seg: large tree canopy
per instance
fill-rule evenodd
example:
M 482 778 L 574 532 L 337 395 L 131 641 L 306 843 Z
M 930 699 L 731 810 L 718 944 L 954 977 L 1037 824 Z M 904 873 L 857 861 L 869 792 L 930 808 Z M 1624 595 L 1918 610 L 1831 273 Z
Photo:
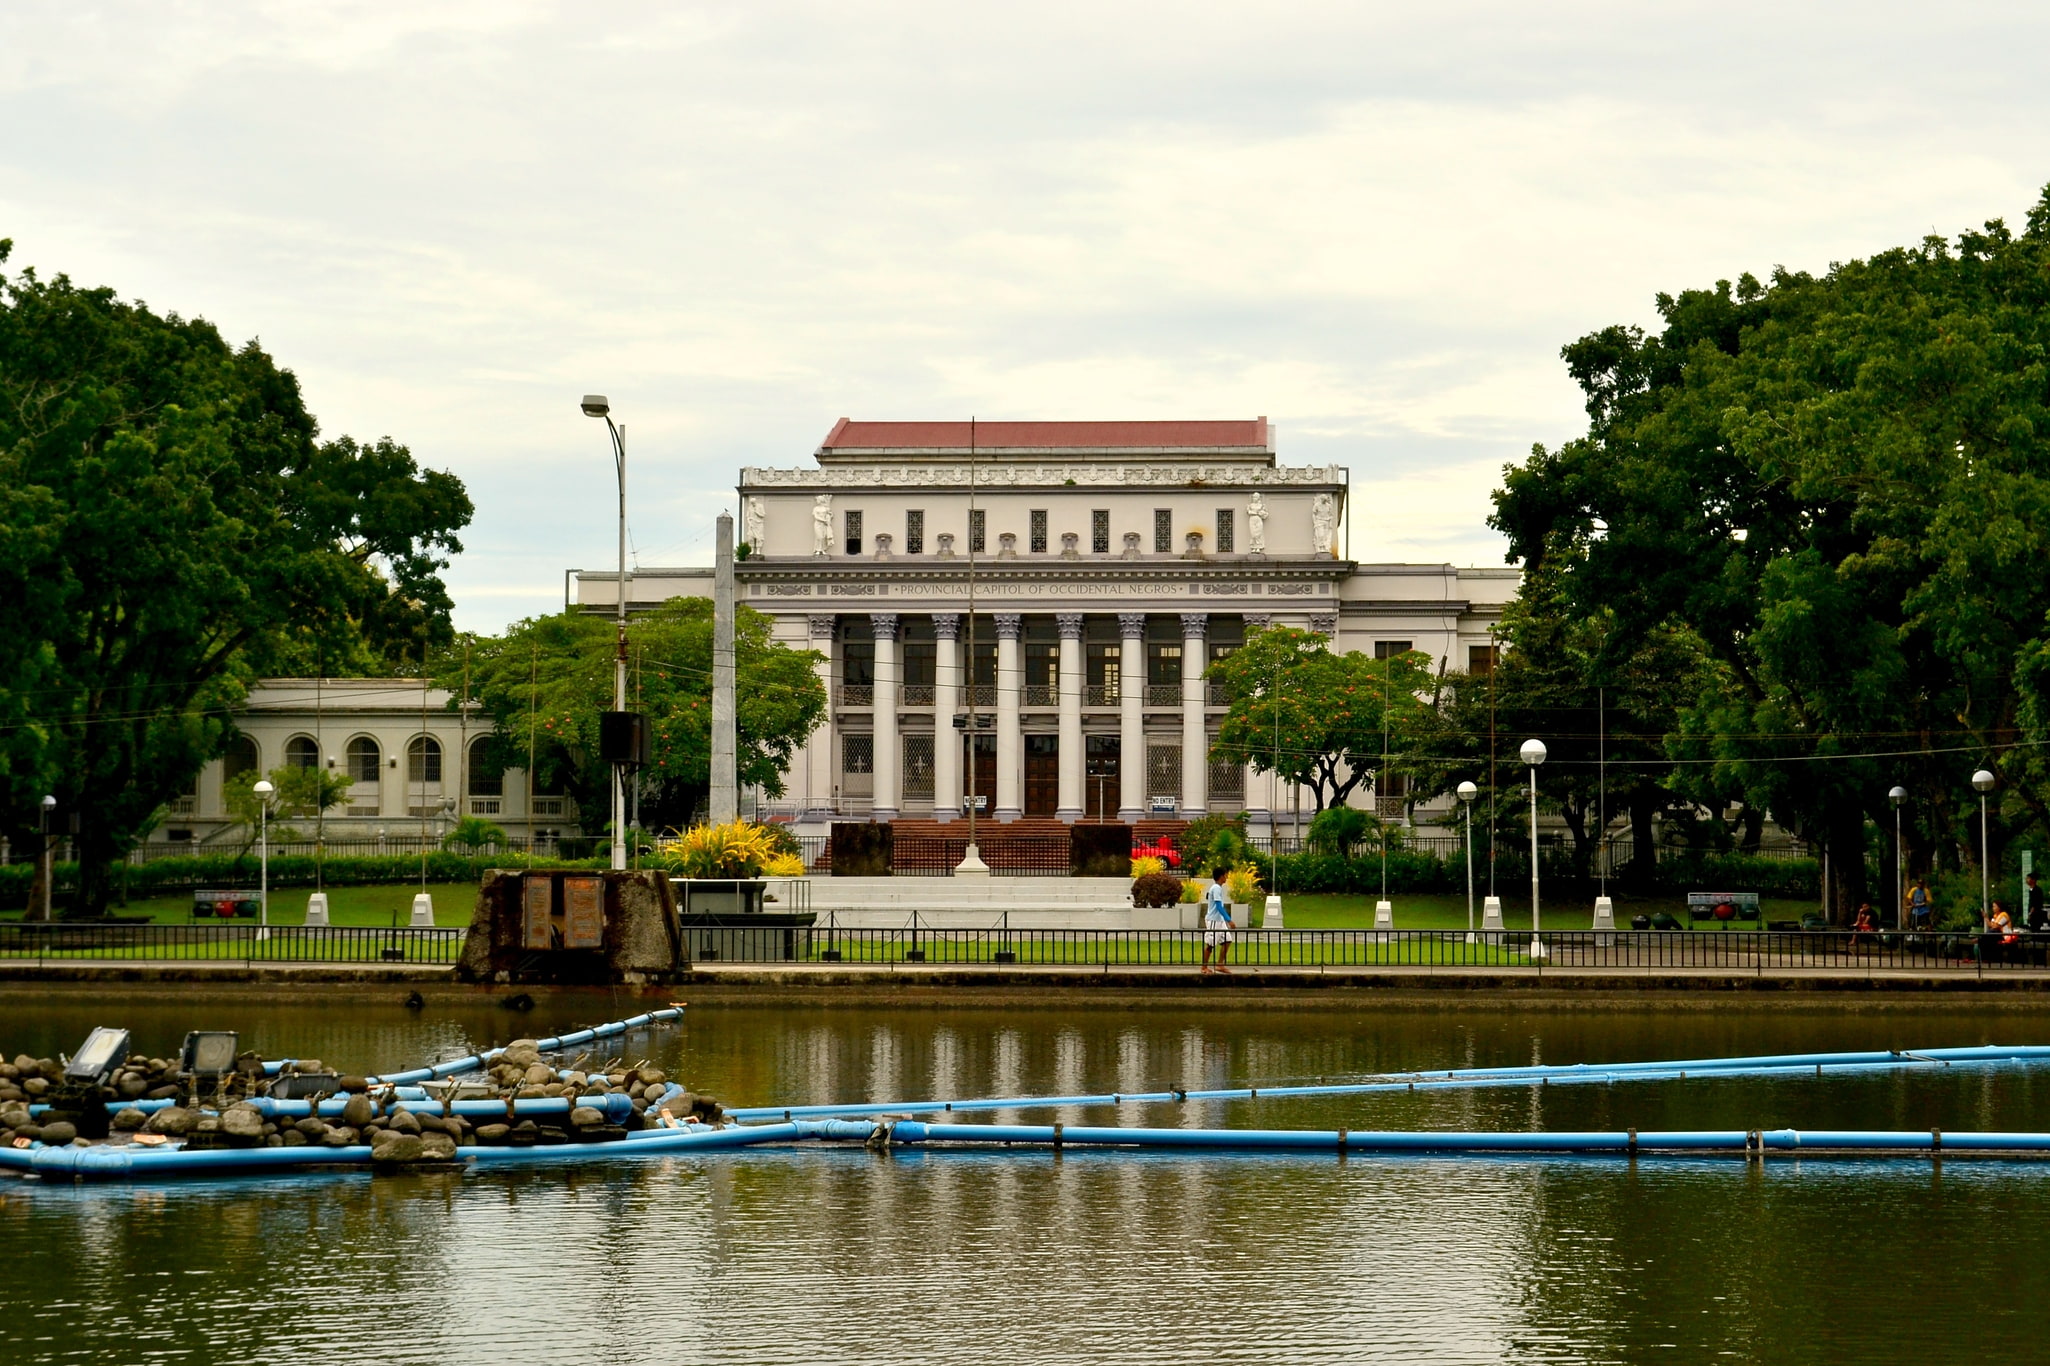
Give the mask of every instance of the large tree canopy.
M 80 912 L 104 908 L 112 866 L 225 742 L 246 678 L 311 667 L 317 659 L 356 668 L 447 634 L 448 599 L 438 576 L 472 507 L 454 476 L 420 469 L 401 445 L 321 440 L 294 378 L 253 343 L 235 350 L 205 321 L 155 314 L 142 305 L 27 271 L 0 279 L 0 570 L 15 588 L 0 597 L 0 771 L 7 824 L 17 841 L 36 829 L 36 803 L 48 791 L 79 824 Z
M 599 715 L 612 708 L 616 633 L 614 620 L 575 611 L 520 622 L 499 638 L 480 638 L 445 656 L 436 680 L 460 696 L 467 676 L 469 695 L 495 719 L 499 762 L 526 768 L 531 745 L 537 791 L 569 793 L 587 813 L 608 813 L 610 770 L 598 757 Z M 629 621 L 628 707 L 650 716 L 654 763 L 639 775 L 642 825 L 648 829 L 684 825 L 709 789 L 713 605 L 705 598 L 679 598 Z M 735 631 L 737 763 L 740 781 L 780 797 L 793 754 L 825 717 L 827 695 L 815 672 L 818 654 L 774 643 L 767 617 L 744 606 L 737 608 Z
M 1697 638 L 1708 664 L 1678 719 L 1675 757 L 1702 760 L 1706 779 L 1744 797 L 1834 852 L 1840 910 L 1863 893 L 1866 818 L 1891 822 L 1887 787 L 1907 786 L 1917 862 L 1975 857 L 1965 823 L 1972 770 L 1990 764 L 2003 787 L 1994 844 L 2023 827 L 2050 828 L 2050 780 L 2041 757 L 2050 667 L 2050 192 L 2017 237 L 2001 224 L 1836 266 L 1821 277 L 1789 272 L 1658 297 L 1662 331 L 1610 326 L 1565 348 L 1565 360 L 1587 396 L 1588 433 L 1509 470 L 1493 521 L 1534 575 L 1552 569 L 1573 613 L 1604 614 L 1627 639 L 1677 627 Z

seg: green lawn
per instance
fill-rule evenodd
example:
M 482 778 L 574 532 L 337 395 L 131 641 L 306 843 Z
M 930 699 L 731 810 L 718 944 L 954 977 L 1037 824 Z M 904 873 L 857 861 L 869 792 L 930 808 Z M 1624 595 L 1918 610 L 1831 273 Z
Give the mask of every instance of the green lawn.
M 1284 920 L 1289 929 L 1372 927 L 1376 897 L 1347 894 L 1290 894 L 1283 890 Z M 1396 929 L 1464 930 L 1467 925 L 1467 903 L 1464 895 L 1394 893 L 1390 895 Z M 1626 928 L 1631 915 L 1665 912 L 1680 920 L 1684 929 L 1719 929 L 1716 921 L 1689 922 L 1684 896 L 1629 897 L 1612 892 L 1618 924 Z M 1564 902 L 1546 898 L 1542 905 L 1542 927 L 1554 930 L 1583 930 L 1592 927 L 1593 898 Z M 1762 920 L 1757 922 L 1731 921 L 1727 928 L 1758 929 L 1771 920 L 1795 920 L 1817 909 L 1815 902 L 1761 898 Z M 1502 897 L 1505 927 L 1528 930 L 1531 923 L 1528 887 L 1506 890 Z M 1475 897 L 1475 924 L 1480 923 L 1480 896 Z
M 328 888 L 330 922 L 336 926 L 385 927 L 409 925 L 413 897 L 422 889 L 419 883 Z M 126 907 L 112 907 L 113 914 L 123 917 L 147 917 L 155 924 L 246 924 L 250 921 L 192 920 L 192 892 L 186 891 L 145 899 L 132 899 Z M 436 926 L 460 928 L 467 927 L 479 888 L 477 883 L 428 883 L 426 889 L 433 898 Z M 281 925 L 303 925 L 310 888 L 273 889 L 269 899 L 269 923 Z M 10 910 L 0 920 L 19 920 L 22 913 Z

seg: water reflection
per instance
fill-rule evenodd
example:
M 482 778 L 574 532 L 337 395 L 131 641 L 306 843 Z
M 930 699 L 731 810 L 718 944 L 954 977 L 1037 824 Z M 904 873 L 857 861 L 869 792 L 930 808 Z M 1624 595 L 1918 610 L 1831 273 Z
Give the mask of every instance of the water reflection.
M 542 1357 L 563 1361 L 1483 1362 L 1681 1359 L 1917 1361 L 1998 1354 L 2033 1360 L 2049 1320 L 2038 1269 L 2050 1261 L 2050 1169 L 2022 1163 L 1640 1161 L 936 1152 L 849 1149 L 650 1160 L 598 1174 L 570 1170 L 118 1188 L 0 1185 L 0 1312 L 13 1360 L 268 1360 L 346 1352 L 396 1362 Z M 765 1104 L 1267 1084 L 1407 1068 L 1689 1056 L 1726 1052 L 2040 1040 L 2027 1017 L 1642 1011 L 1540 1016 L 1461 1005 L 1456 1014 L 1359 1009 L 1274 1012 L 1076 1007 L 1042 1010 L 699 1010 L 685 1028 L 623 1046 L 729 1102 Z M 1849 1078 L 1743 1079 L 1076 1109 L 1062 1119 L 1139 1124 L 1475 1128 L 1905 1127 L 2050 1129 L 2050 1092 L 2032 1069 L 1993 1067 Z M 195 1025 L 238 1027 L 255 1046 L 373 1070 L 599 1020 L 612 1002 L 548 999 L 528 1018 L 493 1010 L 170 1002 L 110 1014 L 62 1004 L 8 1019 L 8 1052 L 72 1047 L 93 1022 L 126 1023 L 155 1052 Z

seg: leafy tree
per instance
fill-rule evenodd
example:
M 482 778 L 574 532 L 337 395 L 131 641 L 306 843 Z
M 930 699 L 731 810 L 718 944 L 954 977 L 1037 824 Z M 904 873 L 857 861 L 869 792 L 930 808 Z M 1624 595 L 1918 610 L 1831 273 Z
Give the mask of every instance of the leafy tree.
M 15 586 L 0 604 L 0 767 L 5 822 L 16 839 L 35 828 L 35 804 L 46 790 L 80 818 L 78 914 L 99 914 L 113 890 L 112 868 L 227 739 L 247 680 L 310 655 L 378 657 L 388 643 L 446 634 L 448 600 L 438 576 L 472 507 L 454 476 L 420 469 L 402 445 L 321 439 L 294 377 L 253 343 L 232 349 L 211 325 L 29 272 L 0 277 L 0 569 Z
M 598 759 L 598 717 L 613 706 L 616 626 L 610 619 L 576 611 L 521 621 L 501 637 L 473 640 L 468 674 L 471 697 L 495 719 L 497 760 L 507 766 L 526 767 L 530 742 L 539 790 L 568 792 L 587 813 L 609 812 L 610 768 Z M 642 824 L 652 828 L 683 825 L 709 789 L 712 605 L 706 598 L 678 598 L 629 621 L 629 708 L 650 716 L 654 763 L 640 774 Z M 774 643 L 768 618 L 739 606 L 735 626 L 737 764 L 740 781 L 779 797 L 795 751 L 826 716 L 826 694 L 815 673 L 818 654 Z M 436 681 L 459 694 L 465 678 L 460 656 L 450 653 L 438 669 Z
M 1680 710 L 1674 752 L 1704 761 L 1705 780 L 1771 813 L 1831 853 L 1840 919 L 1863 895 L 1867 820 L 1892 821 L 1884 793 L 1896 781 L 1910 790 L 1915 864 L 1976 862 L 1969 773 L 1988 763 L 2003 781 L 1995 848 L 2022 828 L 2050 829 L 2050 780 L 2038 741 L 2044 738 L 2050 603 L 2050 352 L 2050 192 L 2016 237 L 2003 223 L 1838 265 L 1821 277 L 1787 271 L 1658 297 L 1661 331 L 1610 326 L 1566 347 L 1563 355 L 1587 397 L 1588 433 L 1509 470 L 1492 519 L 1534 575 L 1558 564 L 1562 595 L 1578 615 L 1605 613 L 1624 639 L 1677 627 L 1696 639 L 1708 665 Z
M 442 841 L 442 848 L 472 853 L 494 847 L 501 848 L 507 844 L 507 833 L 501 826 L 477 816 L 467 816 L 457 822 Z
M 1427 654 L 1410 650 L 1386 660 L 1329 652 L 1327 637 L 1288 626 L 1271 626 L 1251 631 L 1242 647 L 1210 665 L 1205 677 L 1223 683 L 1228 705 L 1212 754 L 1280 775 L 1313 791 L 1317 811 L 1342 804 L 1382 762 L 1385 703 L 1389 752 L 1399 755 L 1411 741 L 1425 710 L 1422 698 L 1431 687 Z
M 303 839 L 303 834 L 280 823 L 291 820 L 309 820 L 346 803 L 351 784 L 347 777 L 316 767 L 287 767 L 272 770 L 266 777 L 274 791 L 266 797 L 254 791 L 258 777 L 251 773 L 225 790 L 224 803 L 232 820 L 244 829 L 243 853 L 254 846 L 267 820 L 272 841 Z

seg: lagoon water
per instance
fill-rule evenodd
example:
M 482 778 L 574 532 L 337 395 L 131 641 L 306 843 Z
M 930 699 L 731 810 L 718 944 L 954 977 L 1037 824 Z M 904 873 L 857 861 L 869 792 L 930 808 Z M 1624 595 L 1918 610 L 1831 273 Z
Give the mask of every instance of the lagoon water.
M 847 1148 L 647 1160 L 606 1170 L 62 1188 L 0 1181 L 0 1334 L 9 1366 L 30 1362 L 890 1362 L 1855 1362 L 2040 1361 L 2050 1349 L 2050 1163 L 1954 1161 L 1487 1159 L 923 1152 Z M 2050 1042 L 2050 1016 L 1944 1006 L 1868 1012 L 1736 1000 L 1577 1014 L 1447 996 L 1424 1007 L 1202 1008 L 1103 1001 L 1002 1008 L 693 1008 L 685 1025 L 645 1037 L 632 1051 L 731 1104 L 776 1104 L 1327 1080 L 1392 1069 L 1855 1048 Z M 2001 1066 L 1858 1078 L 1697 1081 L 1033 1113 L 1032 1122 L 1431 1128 L 1871 1127 L 2050 1130 L 2050 1069 Z M 234 1028 L 266 1055 L 316 1056 L 353 1071 L 395 1067 L 633 1013 L 637 1004 L 587 996 L 544 999 L 535 1012 L 202 1002 L 5 1010 L 0 1049 L 45 1054 L 73 1046 L 95 1022 L 127 1025 L 147 1052 L 171 1051 L 187 1027 Z

